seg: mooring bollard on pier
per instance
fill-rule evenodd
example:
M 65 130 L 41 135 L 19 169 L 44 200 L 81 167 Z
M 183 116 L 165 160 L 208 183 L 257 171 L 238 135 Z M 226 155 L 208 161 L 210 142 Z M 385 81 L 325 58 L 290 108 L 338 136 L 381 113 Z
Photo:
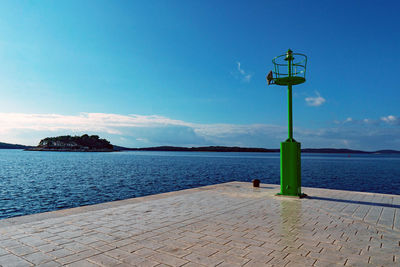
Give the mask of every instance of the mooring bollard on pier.
M 253 187 L 260 187 L 260 180 L 258 179 L 254 179 L 253 181 L 252 179 Z

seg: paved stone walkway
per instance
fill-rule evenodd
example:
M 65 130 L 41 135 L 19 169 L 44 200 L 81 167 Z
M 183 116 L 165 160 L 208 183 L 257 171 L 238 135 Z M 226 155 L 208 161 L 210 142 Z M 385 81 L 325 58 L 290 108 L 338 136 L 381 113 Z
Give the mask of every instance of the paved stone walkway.
M 280 190 L 277 185 L 263 185 L 259 188 L 253 188 L 250 183 L 233 182 L 222 184 L 78 208 L 0 220 L 0 266 L 7 266 L 156 266 L 333 266 L 339 265 L 352 266 L 400 266 L 400 196 L 310 188 L 302 188 L 311 198 L 301 199 L 274 196 Z

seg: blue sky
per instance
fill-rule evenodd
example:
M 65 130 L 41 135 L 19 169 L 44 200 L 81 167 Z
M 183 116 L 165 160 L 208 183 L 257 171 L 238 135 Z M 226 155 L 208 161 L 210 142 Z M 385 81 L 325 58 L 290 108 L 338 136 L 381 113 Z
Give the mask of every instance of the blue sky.
M 400 149 L 399 67 L 400 23 L 397 13 L 400 7 L 399 1 L 115 1 L 8 1 L 1 4 L 0 16 L 0 141 L 35 145 L 44 137 L 65 134 L 97 134 L 110 140 L 113 144 L 134 147 L 165 145 L 190 146 L 217 145 L 232 145 L 276 148 L 287 136 L 287 91 L 285 87 L 266 85 L 265 76 L 272 67 L 271 59 L 289 49 L 308 55 L 307 82 L 294 87 L 293 107 L 294 113 L 294 136 L 305 147 L 337 147 L 369 150 L 382 149 Z

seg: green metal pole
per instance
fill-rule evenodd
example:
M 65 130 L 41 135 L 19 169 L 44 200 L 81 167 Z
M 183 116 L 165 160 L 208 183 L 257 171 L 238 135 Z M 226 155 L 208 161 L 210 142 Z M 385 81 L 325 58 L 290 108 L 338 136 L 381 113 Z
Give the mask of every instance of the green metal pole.
M 288 139 L 289 137 L 288 141 L 292 142 L 293 140 L 293 129 L 292 112 L 292 86 L 290 83 L 288 86 Z
M 292 111 L 292 85 L 289 80 L 288 89 L 288 137 L 290 142 L 292 142 L 293 138 L 293 130 Z M 291 75 L 292 77 L 292 59 L 293 61 L 292 51 L 289 49 L 287 53 L 288 69 L 288 76 L 290 80 Z

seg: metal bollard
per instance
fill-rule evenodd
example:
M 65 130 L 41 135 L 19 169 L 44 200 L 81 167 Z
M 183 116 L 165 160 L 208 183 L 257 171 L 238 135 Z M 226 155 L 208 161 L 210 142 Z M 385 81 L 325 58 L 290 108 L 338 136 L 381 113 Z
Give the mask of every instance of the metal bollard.
M 253 183 L 253 187 L 259 187 L 260 185 L 260 180 L 259 179 L 255 179 L 251 182 Z

